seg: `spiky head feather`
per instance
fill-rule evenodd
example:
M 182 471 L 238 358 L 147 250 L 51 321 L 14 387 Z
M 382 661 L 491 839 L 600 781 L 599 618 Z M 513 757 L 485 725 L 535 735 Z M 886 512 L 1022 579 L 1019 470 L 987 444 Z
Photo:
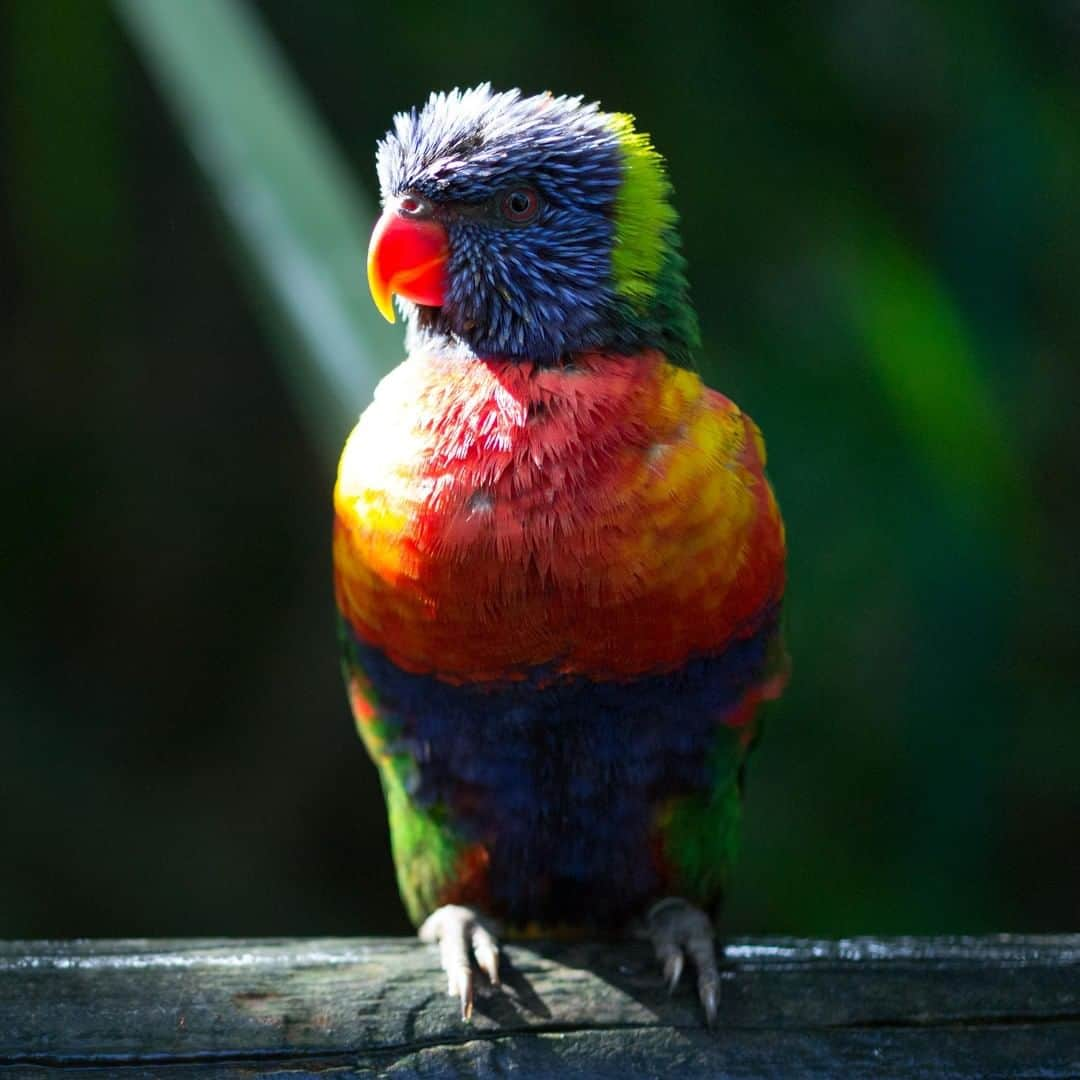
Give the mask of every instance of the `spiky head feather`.
M 592 349 L 629 353 L 660 347 L 673 362 L 687 364 L 698 341 L 697 321 L 690 303 L 671 190 L 662 159 L 646 135 L 635 130 L 631 116 L 604 112 L 581 98 L 543 94 L 525 97 L 517 90 L 496 93 L 487 83 L 472 89 L 433 94 L 422 109 L 399 114 L 378 151 L 378 171 L 384 203 L 413 192 L 435 203 L 450 240 L 449 287 L 442 307 L 426 307 L 401 300 L 410 328 L 410 347 L 544 362 Z M 508 223 L 497 213 L 500 194 L 523 184 L 540 194 L 537 218 L 523 227 Z

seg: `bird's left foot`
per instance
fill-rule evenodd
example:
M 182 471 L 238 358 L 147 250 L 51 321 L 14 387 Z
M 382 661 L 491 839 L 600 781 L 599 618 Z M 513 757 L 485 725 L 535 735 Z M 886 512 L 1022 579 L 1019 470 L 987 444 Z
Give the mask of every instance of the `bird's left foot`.
M 471 1020 L 474 1001 L 474 976 L 472 960 L 484 971 L 493 986 L 499 986 L 499 945 L 495 934 L 479 913 L 469 907 L 457 905 L 444 905 L 431 914 L 418 929 L 420 941 L 439 945 L 441 965 L 448 978 L 448 995 L 460 999 L 462 1020 Z
M 708 916 L 702 911 L 681 898 L 671 897 L 657 902 L 648 912 L 639 935 L 652 942 L 657 958 L 661 962 L 669 993 L 675 991 L 684 968 L 687 954 L 693 962 L 697 973 L 698 995 L 710 1027 L 714 1025 L 717 1016 L 720 979 L 717 967 L 713 926 Z

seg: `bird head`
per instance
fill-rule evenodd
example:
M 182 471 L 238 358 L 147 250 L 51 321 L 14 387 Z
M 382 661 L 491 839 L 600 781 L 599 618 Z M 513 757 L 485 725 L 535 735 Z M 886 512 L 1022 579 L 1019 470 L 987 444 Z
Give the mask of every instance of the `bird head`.
M 425 346 L 489 357 L 546 361 L 588 350 L 631 351 L 660 347 L 672 361 L 685 363 L 697 341 L 697 322 L 689 300 L 669 182 L 660 156 L 627 114 L 607 113 L 577 97 L 495 92 L 487 84 L 468 90 L 433 94 L 422 109 L 396 115 L 392 132 L 379 144 L 377 163 L 384 211 L 370 239 L 368 279 L 377 308 L 392 322 L 396 295 L 410 328 L 410 349 Z

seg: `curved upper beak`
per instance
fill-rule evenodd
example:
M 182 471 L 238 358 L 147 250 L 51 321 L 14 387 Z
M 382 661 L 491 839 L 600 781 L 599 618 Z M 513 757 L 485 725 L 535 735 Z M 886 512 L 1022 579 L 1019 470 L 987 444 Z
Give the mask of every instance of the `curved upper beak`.
M 417 303 L 430 306 L 442 306 L 447 286 L 448 237 L 445 228 L 432 218 L 407 216 L 400 211 L 397 205 L 390 205 L 376 223 L 370 241 L 367 266 L 369 287 L 377 308 L 390 323 L 396 321 L 392 299 L 394 293 Z

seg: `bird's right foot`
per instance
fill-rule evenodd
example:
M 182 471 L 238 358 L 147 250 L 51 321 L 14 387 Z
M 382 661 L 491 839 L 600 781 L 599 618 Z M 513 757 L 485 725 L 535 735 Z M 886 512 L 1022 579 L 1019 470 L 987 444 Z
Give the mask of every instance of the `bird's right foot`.
M 669 993 L 676 990 L 688 955 L 696 968 L 698 993 L 709 1027 L 714 1026 L 717 1017 L 720 980 L 716 959 L 714 929 L 708 915 L 681 898 L 670 897 L 655 903 L 646 916 L 644 928 L 638 933 L 652 942 L 656 956 L 662 965 Z
M 472 1019 L 475 983 L 472 960 L 485 973 L 493 986 L 499 986 L 499 943 L 491 926 L 478 912 L 469 907 L 457 905 L 444 905 L 431 914 L 418 929 L 420 941 L 438 945 L 441 965 L 448 978 L 448 995 L 460 999 L 462 1020 Z

